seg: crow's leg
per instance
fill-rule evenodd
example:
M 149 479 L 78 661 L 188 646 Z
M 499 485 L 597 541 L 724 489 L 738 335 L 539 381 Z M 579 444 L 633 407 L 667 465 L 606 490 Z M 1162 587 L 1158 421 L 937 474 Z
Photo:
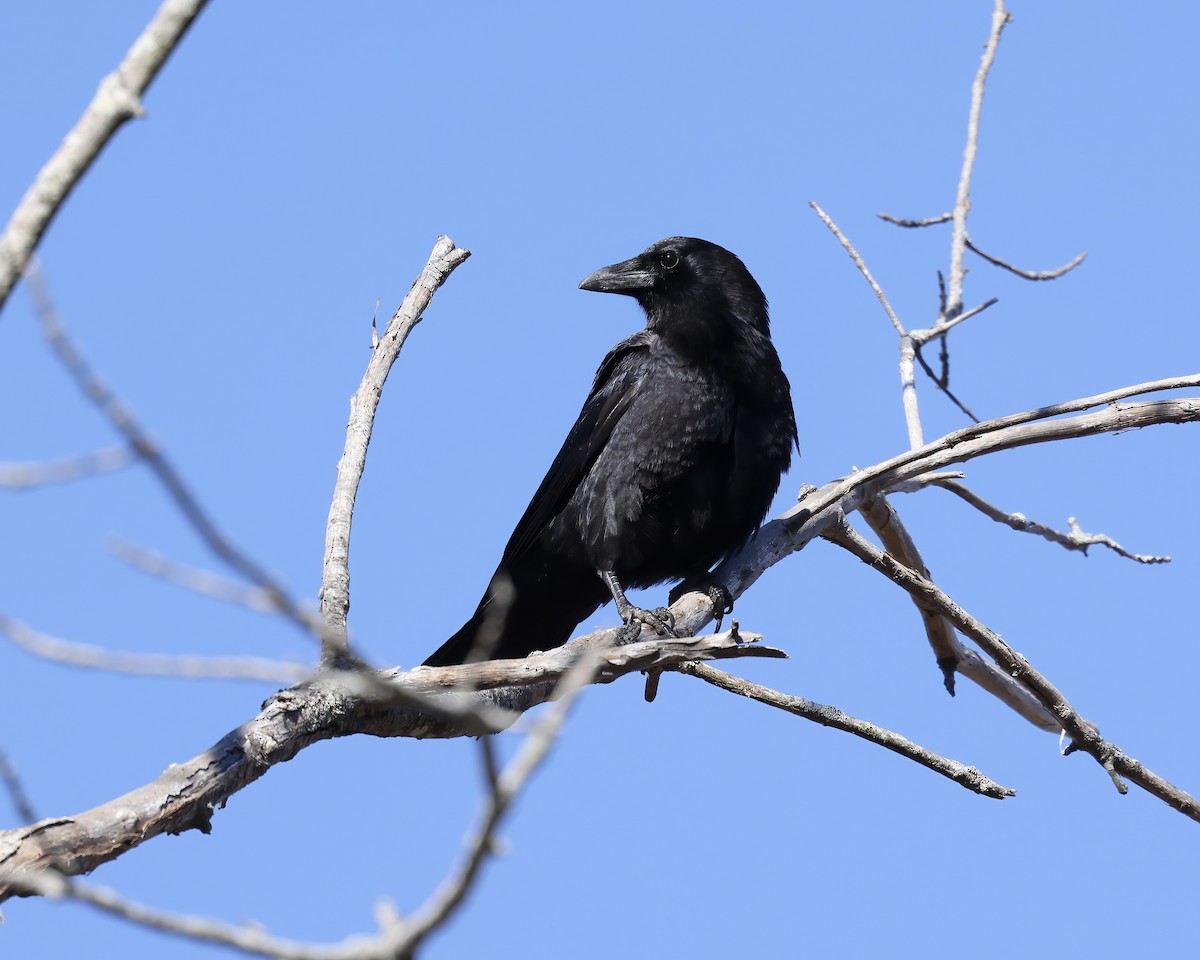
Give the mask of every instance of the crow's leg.
M 640 637 L 642 625 L 647 625 L 660 635 L 677 636 L 674 632 L 674 617 L 668 609 L 664 607 L 648 610 L 636 607 L 627 598 L 614 572 L 610 570 L 598 572 L 612 594 L 619 615 L 625 625 L 619 640 L 622 644 L 634 642 Z

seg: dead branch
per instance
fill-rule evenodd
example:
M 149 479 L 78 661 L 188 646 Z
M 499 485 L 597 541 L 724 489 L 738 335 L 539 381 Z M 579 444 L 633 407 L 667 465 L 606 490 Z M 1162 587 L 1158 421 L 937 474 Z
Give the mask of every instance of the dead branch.
M 193 567 L 177 562 L 166 556 L 115 536 L 109 541 L 108 549 L 113 556 L 137 570 L 194 593 L 261 613 L 276 614 L 278 609 L 269 592 L 259 587 L 246 584 L 218 575 L 208 570 Z M 317 612 L 311 608 L 307 611 L 312 620 L 316 622 Z
M 259 714 L 189 761 L 171 766 L 153 782 L 77 816 L 47 820 L 0 834 L 0 902 L 13 894 L 13 881 L 51 868 L 69 876 L 88 872 L 155 836 L 193 829 L 209 832 L 213 814 L 233 794 L 314 742 L 355 734 L 391 737 L 439 738 L 483 735 L 500 729 L 490 723 L 497 716 L 508 723 L 532 706 L 556 697 L 563 679 L 582 658 L 591 658 L 589 683 L 605 683 L 647 669 L 672 669 L 687 661 L 750 656 L 782 657 L 784 652 L 736 638 L 731 632 L 701 637 L 652 639 L 614 648 L 610 646 L 615 630 L 600 631 L 549 652 L 521 660 L 499 661 L 461 666 L 378 672 L 366 678 L 357 670 L 327 670 L 268 699 Z M 442 699 L 467 702 L 474 708 L 456 719 L 424 706 Z M 675 604 L 686 617 L 698 594 Z M 410 706 L 403 695 L 422 697 L 422 706 Z M 397 697 L 380 696 L 380 689 L 395 689 Z
M 490 789 L 488 799 L 467 844 L 463 861 L 411 919 L 401 918 L 390 904 L 377 911 L 381 931 L 373 936 L 354 935 L 328 947 L 274 937 L 257 924 L 234 925 L 204 917 L 181 915 L 155 909 L 125 898 L 106 888 L 70 880 L 54 868 L 24 873 L 12 880 L 14 893 L 78 900 L 103 911 L 161 931 L 227 946 L 278 960 L 387 960 L 411 956 L 417 947 L 461 905 L 484 860 L 494 853 L 496 830 L 513 803 L 547 755 L 577 694 L 593 675 L 597 652 L 584 650 L 556 689 L 557 703 L 541 717 L 505 770 L 496 772 L 489 738 L 480 740 L 488 765 Z
M 275 684 L 300 682 L 312 675 L 312 667 L 300 663 L 256 657 L 238 656 L 223 657 L 196 655 L 133 653 L 113 650 L 95 645 L 64 640 L 38 631 L 0 612 L 0 633 L 25 651 L 42 659 L 84 668 L 127 674 L 149 676 L 171 676 L 201 679 L 246 680 Z
M 144 115 L 141 98 L 205 5 L 206 0 L 166 0 L 114 72 L 105 77 L 83 115 L 39 173 L 13 213 L 0 240 L 0 311 L 16 282 L 25 270 L 45 231 L 76 184 L 119 128 L 128 120 Z
M 952 232 L 946 308 L 939 318 L 938 326 L 953 320 L 963 311 L 963 285 L 965 274 L 963 259 L 967 236 L 966 220 L 970 206 L 970 186 L 978 147 L 979 125 L 987 78 L 994 61 L 1003 30 L 1011 19 L 1002 0 L 995 0 L 991 31 L 973 83 L 962 169 L 952 213 Z
M 1200 822 L 1200 804 L 1190 795 L 1143 766 L 1100 735 L 1096 726 L 1082 716 L 1053 684 L 1033 668 L 1024 656 L 1014 651 L 999 635 L 967 613 L 933 583 L 865 540 L 848 525 L 844 525 L 837 538 L 866 563 L 886 576 L 913 596 L 916 602 L 934 607 L 958 629 L 978 644 L 1007 674 L 1020 682 L 1057 720 L 1072 741 L 1074 748 L 1087 752 L 1109 773 L 1120 792 L 1128 791 L 1119 778 L 1124 776 L 1189 818 Z
M 4 750 L 0 750 L 0 780 L 9 794 L 18 816 L 23 823 L 31 823 L 38 819 L 28 795 L 14 766 Z
M 1069 550 L 1082 552 L 1086 555 L 1089 546 L 1100 545 L 1107 547 L 1118 555 L 1142 564 L 1158 564 L 1171 562 L 1170 556 L 1137 554 L 1128 551 L 1116 541 L 1107 535 L 1086 533 L 1079 526 L 1074 517 L 1068 518 L 1069 534 L 1028 519 L 1024 514 L 1006 512 L 980 497 L 964 484 L 951 479 L 938 479 L 931 484 L 953 493 L 991 519 L 1020 532 L 1033 534 L 1060 545 Z
M 1029 271 L 1017 267 L 980 249 L 967 236 L 965 243 L 968 249 L 986 261 L 1025 279 L 1033 281 L 1043 281 L 1057 279 L 1083 263 L 1087 256 L 1087 252 L 1082 252 L 1063 266 L 1046 271 Z
M 721 688 L 829 727 L 847 732 L 877 744 L 926 767 L 983 796 L 999 799 L 1015 796 L 1016 790 L 999 785 L 976 769 L 938 755 L 894 732 L 846 714 L 836 708 L 777 691 L 701 663 L 691 662 L 683 665 L 678 672 L 695 676 Z
M 349 605 L 349 546 L 354 502 L 363 472 L 375 414 L 386 378 L 408 335 L 420 320 L 434 293 L 457 267 L 471 255 L 469 250 L 457 248 L 448 237 L 438 238 L 427 263 L 376 345 L 361 384 L 351 398 L 351 412 L 327 524 L 322 583 L 320 594 L 323 660 L 327 663 L 350 655 L 346 621 Z

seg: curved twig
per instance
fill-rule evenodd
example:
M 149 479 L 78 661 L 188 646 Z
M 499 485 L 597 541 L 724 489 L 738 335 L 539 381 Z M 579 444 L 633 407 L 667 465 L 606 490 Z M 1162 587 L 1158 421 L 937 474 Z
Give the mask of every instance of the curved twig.
M 322 583 L 320 594 L 323 660 L 328 663 L 350 655 L 346 619 L 349 607 L 349 546 L 354 502 L 365 465 L 375 414 L 387 376 L 409 333 L 419 322 L 434 293 L 457 267 L 470 256 L 470 251 L 456 246 L 447 236 L 438 237 L 428 261 L 377 343 L 363 379 L 351 399 L 351 411 L 327 523 Z

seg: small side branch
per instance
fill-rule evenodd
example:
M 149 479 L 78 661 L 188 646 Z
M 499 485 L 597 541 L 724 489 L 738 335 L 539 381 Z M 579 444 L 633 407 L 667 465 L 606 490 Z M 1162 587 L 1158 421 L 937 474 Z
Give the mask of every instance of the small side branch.
M 832 728 L 847 732 L 881 746 L 926 767 L 983 796 L 998 799 L 1015 796 L 1015 790 L 996 783 L 976 769 L 936 754 L 896 733 L 866 721 L 848 715 L 836 708 L 777 691 L 700 663 L 684 663 L 678 671 L 695 676 L 723 689 Z
M 1064 275 L 1083 263 L 1087 256 L 1087 252 L 1082 252 L 1066 264 L 1058 268 L 1047 271 L 1028 271 L 1017 267 L 1008 262 L 987 253 L 976 246 L 968 237 L 965 242 L 968 249 L 988 262 L 1027 280 L 1036 281 L 1043 281 L 1056 279 Z
M 994 61 L 1003 30 L 1011 18 L 1002 0 L 995 0 L 991 31 L 973 85 L 968 121 L 967 138 L 952 218 L 953 223 L 946 309 L 938 324 L 954 320 L 963 310 L 964 254 L 967 238 L 967 217 L 970 205 L 970 186 L 977 152 L 980 120 L 987 78 Z
M 109 551 L 115 558 L 148 575 L 203 596 L 258 612 L 272 614 L 278 612 L 278 608 L 270 592 L 260 587 L 245 584 L 216 574 L 208 570 L 192 567 L 173 560 L 160 553 L 119 538 L 113 538 L 109 544 Z M 300 604 L 313 623 L 317 621 L 317 612 L 306 604 Z
M 905 329 L 892 308 L 888 299 L 879 285 L 873 277 L 864 261 L 853 245 L 821 207 L 814 201 L 810 201 L 809 205 L 837 239 L 871 287 L 898 334 L 903 337 L 905 333 Z
M 0 462 L 0 487 L 15 489 L 27 489 L 61 483 L 121 470 L 137 460 L 136 455 L 128 446 L 122 445 L 80 455 L 54 460 L 28 463 Z
M 247 680 L 276 684 L 289 684 L 299 682 L 311 676 L 312 668 L 303 664 L 255 657 L 221 657 L 194 655 L 127 653 L 89 644 L 68 641 L 40 632 L 0 612 L 0 634 L 27 652 L 42 659 L 77 667 L 141 676 L 168 676 L 200 679 Z
M 322 657 L 327 664 L 350 654 L 346 620 L 349 608 L 349 548 L 353 510 L 359 484 L 363 473 L 375 415 L 386 379 L 410 332 L 420 321 L 435 292 L 456 268 L 470 256 L 470 251 L 456 246 L 447 236 L 438 237 L 427 263 L 375 346 L 364 377 L 351 399 L 351 411 L 328 518 L 320 598 L 322 629 Z
M 1134 554 L 1129 551 L 1108 535 L 1086 533 L 1079 526 L 1074 517 L 1068 518 L 1070 533 L 1062 532 L 1027 518 L 1024 514 L 1006 512 L 980 497 L 964 484 L 952 479 L 939 479 L 930 484 L 953 493 L 991 519 L 1020 532 L 1036 535 L 1070 550 L 1086 554 L 1089 546 L 1103 545 L 1124 558 L 1143 564 L 1159 564 L 1171 562 L 1170 556 Z
M 25 270 L 46 229 L 74 187 L 118 129 L 127 121 L 143 114 L 141 98 L 205 5 L 206 0 L 166 0 L 114 72 L 105 77 L 93 99 L 75 126 L 39 173 L 13 213 L 0 239 L 0 311 L 17 280 Z

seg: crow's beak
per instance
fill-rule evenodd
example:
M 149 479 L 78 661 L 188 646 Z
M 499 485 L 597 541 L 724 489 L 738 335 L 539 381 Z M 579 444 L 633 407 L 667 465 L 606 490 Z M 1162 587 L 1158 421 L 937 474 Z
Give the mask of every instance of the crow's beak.
M 656 277 L 646 269 L 640 258 L 634 258 L 623 262 L 604 267 L 588 275 L 579 285 L 580 289 L 598 292 L 608 292 L 635 295 L 638 291 L 653 287 Z

